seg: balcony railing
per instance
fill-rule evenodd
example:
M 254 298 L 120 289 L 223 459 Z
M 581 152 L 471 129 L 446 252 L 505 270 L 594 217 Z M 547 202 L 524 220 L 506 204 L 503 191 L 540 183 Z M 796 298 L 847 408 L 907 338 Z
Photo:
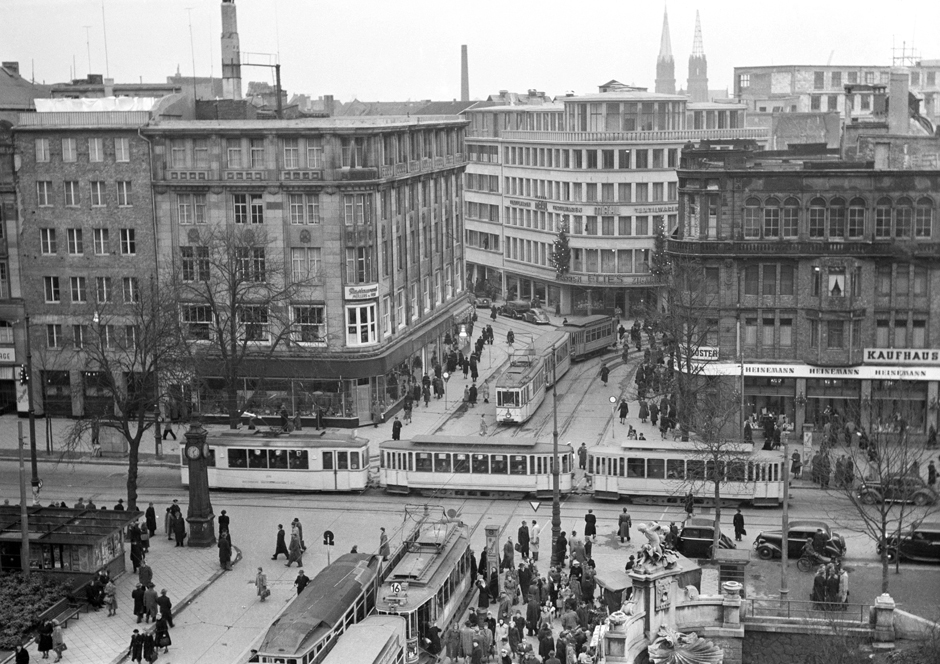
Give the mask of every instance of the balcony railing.
M 675 142 L 710 140 L 744 139 L 765 140 L 769 137 L 769 130 L 765 128 L 727 128 L 729 129 L 670 130 L 635 131 L 631 132 L 607 131 L 544 131 L 508 130 L 500 131 L 498 137 L 507 140 L 537 141 L 563 143 L 570 142 Z M 490 132 L 468 130 L 468 137 L 494 138 Z
M 897 255 L 900 248 L 889 242 L 844 242 L 783 240 L 765 241 L 755 240 L 751 241 L 715 240 L 667 240 L 667 252 L 685 255 L 727 256 L 766 255 L 813 255 L 868 256 Z M 917 254 L 922 250 L 918 247 Z

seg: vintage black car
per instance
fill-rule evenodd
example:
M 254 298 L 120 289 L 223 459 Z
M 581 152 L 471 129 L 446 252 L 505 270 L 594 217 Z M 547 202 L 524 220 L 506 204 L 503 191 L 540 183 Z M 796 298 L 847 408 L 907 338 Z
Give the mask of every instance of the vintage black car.
M 885 477 L 882 481 L 864 480 L 857 489 L 858 500 L 864 504 L 876 504 L 884 501 L 891 502 L 905 502 L 912 503 L 918 506 L 932 505 L 937 502 L 937 494 L 919 475 L 909 474 L 899 474 Z
M 828 558 L 837 557 L 841 558 L 845 556 L 846 547 L 844 538 L 837 533 L 833 532 L 828 524 L 822 521 L 808 520 L 795 520 L 788 523 L 788 539 L 787 546 L 789 559 L 798 559 L 801 555 L 807 538 L 813 537 L 818 529 L 822 529 L 827 539 L 827 544 L 822 555 Z M 753 543 L 758 555 L 761 559 L 768 560 L 781 557 L 782 551 L 782 530 L 773 530 L 760 532 Z
M 900 536 L 893 536 L 888 538 L 887 543 L 888 559 L 893 562 L 899 555 L 902 560 L 933 562 L 940 562 L 940 522 L 926 522 L 914 526 L 906 533 Z M 885 547 L 880 544 L 877 549 L 880 556 Z
M 686 520 L 680 532 L 680 539 L 677 547 L 680 553 L 689 558 L 711 558 L 712 548 L 714 540 L 714 521 L 706 518 L 691 518 Z M 731 539 L 721 533 L 719 528 L 719 549 L 735 549 L 736 545 Z

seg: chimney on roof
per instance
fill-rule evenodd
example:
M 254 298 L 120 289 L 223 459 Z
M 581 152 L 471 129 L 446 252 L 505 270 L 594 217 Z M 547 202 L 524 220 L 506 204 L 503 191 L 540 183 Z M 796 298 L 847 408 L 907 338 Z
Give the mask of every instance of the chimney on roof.
M 16 75 L 19 75 L 19 63 L 16 61 L 3 61 L 0 65 L 9 72 Z
M 103 78 L 104 92 L 104 97 L 114 97 L 114 78 Z
M 323 101 L 323 107 L 328 116 L 332 117 L 334 114 L 334 99 L 333 95 L 325 95 L 322 97 Z
M 469 102 L 469 82 L 468 59 L 468 49 L 467 45 L 461 45 L 461 102 Z
M 222 58 L 223 98 L 227 99 L 238 100 L 242 99 L 242 89 L 240 65 L 240 51 L 239 38 L 237 30 L 237 23 L 236 8 L 233 0 L 223 0 L 221 6 L 222 19 L 221 52 Z
M 910 126 L 909 103 L 909 71 L 904 68 L 891 68 L 890 75 L 888 97 L 888 130 L 891 135 L 904 135 L 909 133 Z

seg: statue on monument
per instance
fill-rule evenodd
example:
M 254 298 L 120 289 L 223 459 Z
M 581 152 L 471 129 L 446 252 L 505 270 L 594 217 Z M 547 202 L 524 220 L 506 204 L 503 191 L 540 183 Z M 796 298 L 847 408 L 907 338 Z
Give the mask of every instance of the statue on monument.
M 656 638 L 648 648 L 648 652 L 651 664 L 721 664 L 723 660 L 723 652 L 721 648 L 713 643 L 699 637 L 694 633 L 684 634 L 662 625 Z
M 678 560 L 676 553 L 670 549 L 666 549 L 662 544 L 667 530 L 656 521 L 649 524 L 640 524 L 638 528 L 647 538 L 648 542 L 641 547 L 634 569 L 645 573 L 649 573 L 657 568 L 671 569 L 677 564 Z

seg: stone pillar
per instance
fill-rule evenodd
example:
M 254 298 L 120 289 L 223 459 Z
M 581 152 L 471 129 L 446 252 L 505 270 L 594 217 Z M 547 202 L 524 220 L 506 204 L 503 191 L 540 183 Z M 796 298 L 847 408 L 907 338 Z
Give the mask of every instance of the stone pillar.
M 734 581 L 727 581 L 722 584 L 723 604 L 723 627 L 738 627 L 740 624 L 740 615 L 742 602 L 741 598 L 741 594 L 743 587 L 741 583 Z
M 207 432 L 198 420 L 194 420 L 185 434 L 185 448 L 184 453 L 188 461 L 189 487 L 189 504 L 187 518 L 189 525 L 188 547 L 209 547 L 216 543 L 214 532 L 214 516 L 210 499 L 207 474 Z
M 889 594 L 885 593 L 876 598 L 875 603 L 871 610 L 872 612 L 873 641 L 878 648 L 888 648 L 893 647 L 895 636 L 893 621 L 893 614 L 896 604 Z
M 871 410 L 872 380 L 862 380 L 860 387 L 860 411 L 861 415 L 860 420 L 857 424 L 864 428 L 870 435 L 872 431 Z
M 802 404 L 795 400 L 795 411 L 794 432 L 801 436 L 802 428 L 805 421 L 806 409 L 805 400 Z M 801 395 L 806 398 L 806 378 L 796 378 L 796 393 L 793 398 L 797 399 Z

